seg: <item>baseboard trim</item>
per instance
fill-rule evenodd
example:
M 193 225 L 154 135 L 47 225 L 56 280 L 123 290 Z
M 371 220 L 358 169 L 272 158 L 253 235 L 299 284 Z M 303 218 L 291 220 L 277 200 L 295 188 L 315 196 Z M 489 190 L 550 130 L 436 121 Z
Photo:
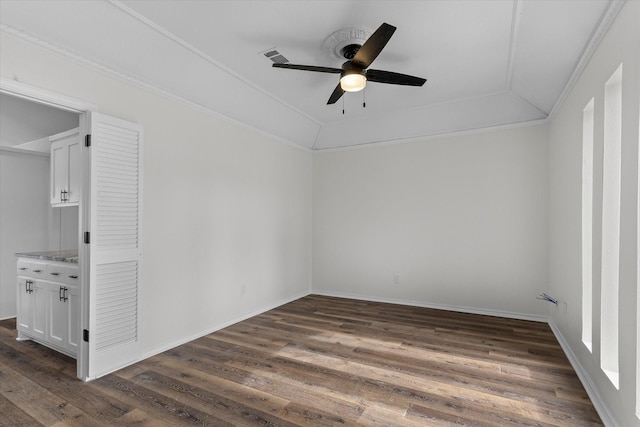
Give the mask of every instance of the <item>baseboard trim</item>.
M 458 312 L 484 315 L 514 319 L 542 322 L 548 322 L 545 316 L 522 313 L 484 309 L 462 306 L 457 306 L 442 304 L 431 303 L 422 301 L 408 300 L 372 296 L 357 294 L 350 294 L 346 293 L 314 289 L 310 294 L 333 297 L 353 299 L 367 301 L 411 306 L 435 309 Z
M 0 318 L 0 321 L 12 319 L 17 317 L 14 315 L 12 315 L 10 316 Z
M 332 291 L 314 290 L 310 294 L 333 297 L 354 299 L 358 300 L 396 304 L 437 309 L 458 312 L 487 315 L 508 318 L 541 322 L 547 323 L 555 336 L 582 384 L 585 389 L 597 412 L 606 427 L 621 427 L 615 420 L 611 412 L 602 399 L 596 387 L 574 353 L 552 318 L 543 316 L 501 311 L 481 309 L 469 307 L 438 304 L 397 299 L 368 296 L 357 294 L 350 294 Z
M 222 329 L 309 295 L 315 295 L 403 305 L 436 309 L 450 311 L 484 315 L 548 323 L 553 333 L 570 362 L 604 424 L 608 427 L 620 427 L 601 398 L 600 394 L 557 326 L 553 319 L 542 316 L 511 312 L 482 309 L 463 306 L 456 306 L 390 298 L 378 297 L 321 290 L 313 290 L 299 293 L 274 303 L 264 306 L 225 322 L 221 323 L 145 353 L 139 358 L 125 366 L 131 365 Z
M 235 324 L 261 314 L 278 307 L 304 297 L 311 293 L 308 291 L 304 291 L 279 301 L 259 308 L 250 312 L 244 314 L 233 319 L 216 325 L 166 345 L 160 347 L 148 352 L 144 353 L 141 357 L 127 365 L 131 365 L 184 344 Z
M 608 427 L 621 427 L 615 420 L 611 412 L 602 399 L 597 388 L 575 354 L 552 318 L 548 318 L 548 323 L 552 331 L 555 336 L 582 384 L 585 389 L 604 425 Z

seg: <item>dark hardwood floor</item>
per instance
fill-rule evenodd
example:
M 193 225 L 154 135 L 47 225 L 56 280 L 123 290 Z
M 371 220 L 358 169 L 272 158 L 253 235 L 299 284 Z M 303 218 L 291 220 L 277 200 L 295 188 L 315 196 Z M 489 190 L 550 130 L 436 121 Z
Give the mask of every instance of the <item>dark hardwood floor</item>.
M 87 384 L 75 379 L 75 361 L 32 342 L 16 342 L 15 320 L 0 321 L 0 426 L 95 426 L 248 425 L 491 426 L 602 426 L 602 422 L 547 324 L 419 308 L 317 296 L 308 296 L 161 354 Z

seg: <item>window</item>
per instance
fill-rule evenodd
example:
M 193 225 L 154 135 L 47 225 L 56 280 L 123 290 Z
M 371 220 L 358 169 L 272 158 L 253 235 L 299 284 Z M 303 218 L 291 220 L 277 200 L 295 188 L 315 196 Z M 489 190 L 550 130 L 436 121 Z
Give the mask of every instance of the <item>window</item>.
M 592 351 L 592 259 L 593 191 L 593 149 L 594 127 L 594 99 L 592 98 L 583 110 L 583 145 L 582 168 L 582 341 L 589 350 Z
M 619 389 L 619 362 L 618 309 L 619 275 L 620 221 L 621 174 L 621 116 L 622 94 L 622 63 L 605 84 L 603 174 L 602 241 L 601 300 L 601 367 L 614 386 Z

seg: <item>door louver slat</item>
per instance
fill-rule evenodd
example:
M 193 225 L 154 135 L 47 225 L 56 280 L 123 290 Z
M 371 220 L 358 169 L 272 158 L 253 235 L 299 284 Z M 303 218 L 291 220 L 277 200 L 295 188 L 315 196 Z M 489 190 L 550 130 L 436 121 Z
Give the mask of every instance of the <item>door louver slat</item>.
M 101 265 L 97 266 L 96 301 L 97 314 L 96 319 L 96 350 L 100 350 L 136 339 L 137 335 L 137 295 L 138 271 L 136 262 L 126 262 L 113 264 Z
M 143 130 L 140 125 L 123 120 L 92 112 L 90 119 L 91 132 L 90 163 L 91 184 L 90 191 L 91 206 L 88 213 L 91 234 L 90 251 L 89 329 L 90 333 L 88 377 L 95 378 L 132 363 L 140 353 L 138 297 L 140 289 L 142 250 L 142 210 Z
M 98 181 L 97 190 L 97 205 L 101 213 L 109 213 L 98 217 L 96 243 L 97 247 L 104 249 L 113 248 L 132 248 L 137 246 L 138 240 L 138 201 L 139 197 L 136 178 L 139 174 L 139 162 L 137 146 L 137 134 L 128 132 L 121 132 L 111 129 L 105 129 L 106 135 L 102 135 L 104 143 L 97 146 L 98 153 L 97 170 Z

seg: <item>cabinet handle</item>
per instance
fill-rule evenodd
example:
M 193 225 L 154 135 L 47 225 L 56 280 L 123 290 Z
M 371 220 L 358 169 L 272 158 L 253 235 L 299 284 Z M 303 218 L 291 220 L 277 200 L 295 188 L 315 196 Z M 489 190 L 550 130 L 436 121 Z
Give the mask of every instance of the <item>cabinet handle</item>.
M 26 268 L 28 267 L 19 267 L 18 269 L 23 271 L 28 269 Z
M 50 275 L 57 276 L 61 273 L 55 272 L 51 272 Z
M 41 269 L 37 269 L 32 271 L 35 273 L 40 273 L 43 271 Z
M 33 293 L 33 289 L 32 287 L 33 281 L 29 280 L 26 280 L 25 285 L 26 294 L 27 293 Z
M 68 288 L 61 286 L 59 288 L 59 300 L 64 302 L 68 301 L 68 297 L 67 294 Z
M 76 275 L 69 275 L 68 277 L 72 279 L 76 279 L 79 277 Z
M 60 195 L 61 202 L 66 202 L 68 201 L 68 197 L 67 196 L 68 192 L 65 190 L 61 190 L 61 197 Z

